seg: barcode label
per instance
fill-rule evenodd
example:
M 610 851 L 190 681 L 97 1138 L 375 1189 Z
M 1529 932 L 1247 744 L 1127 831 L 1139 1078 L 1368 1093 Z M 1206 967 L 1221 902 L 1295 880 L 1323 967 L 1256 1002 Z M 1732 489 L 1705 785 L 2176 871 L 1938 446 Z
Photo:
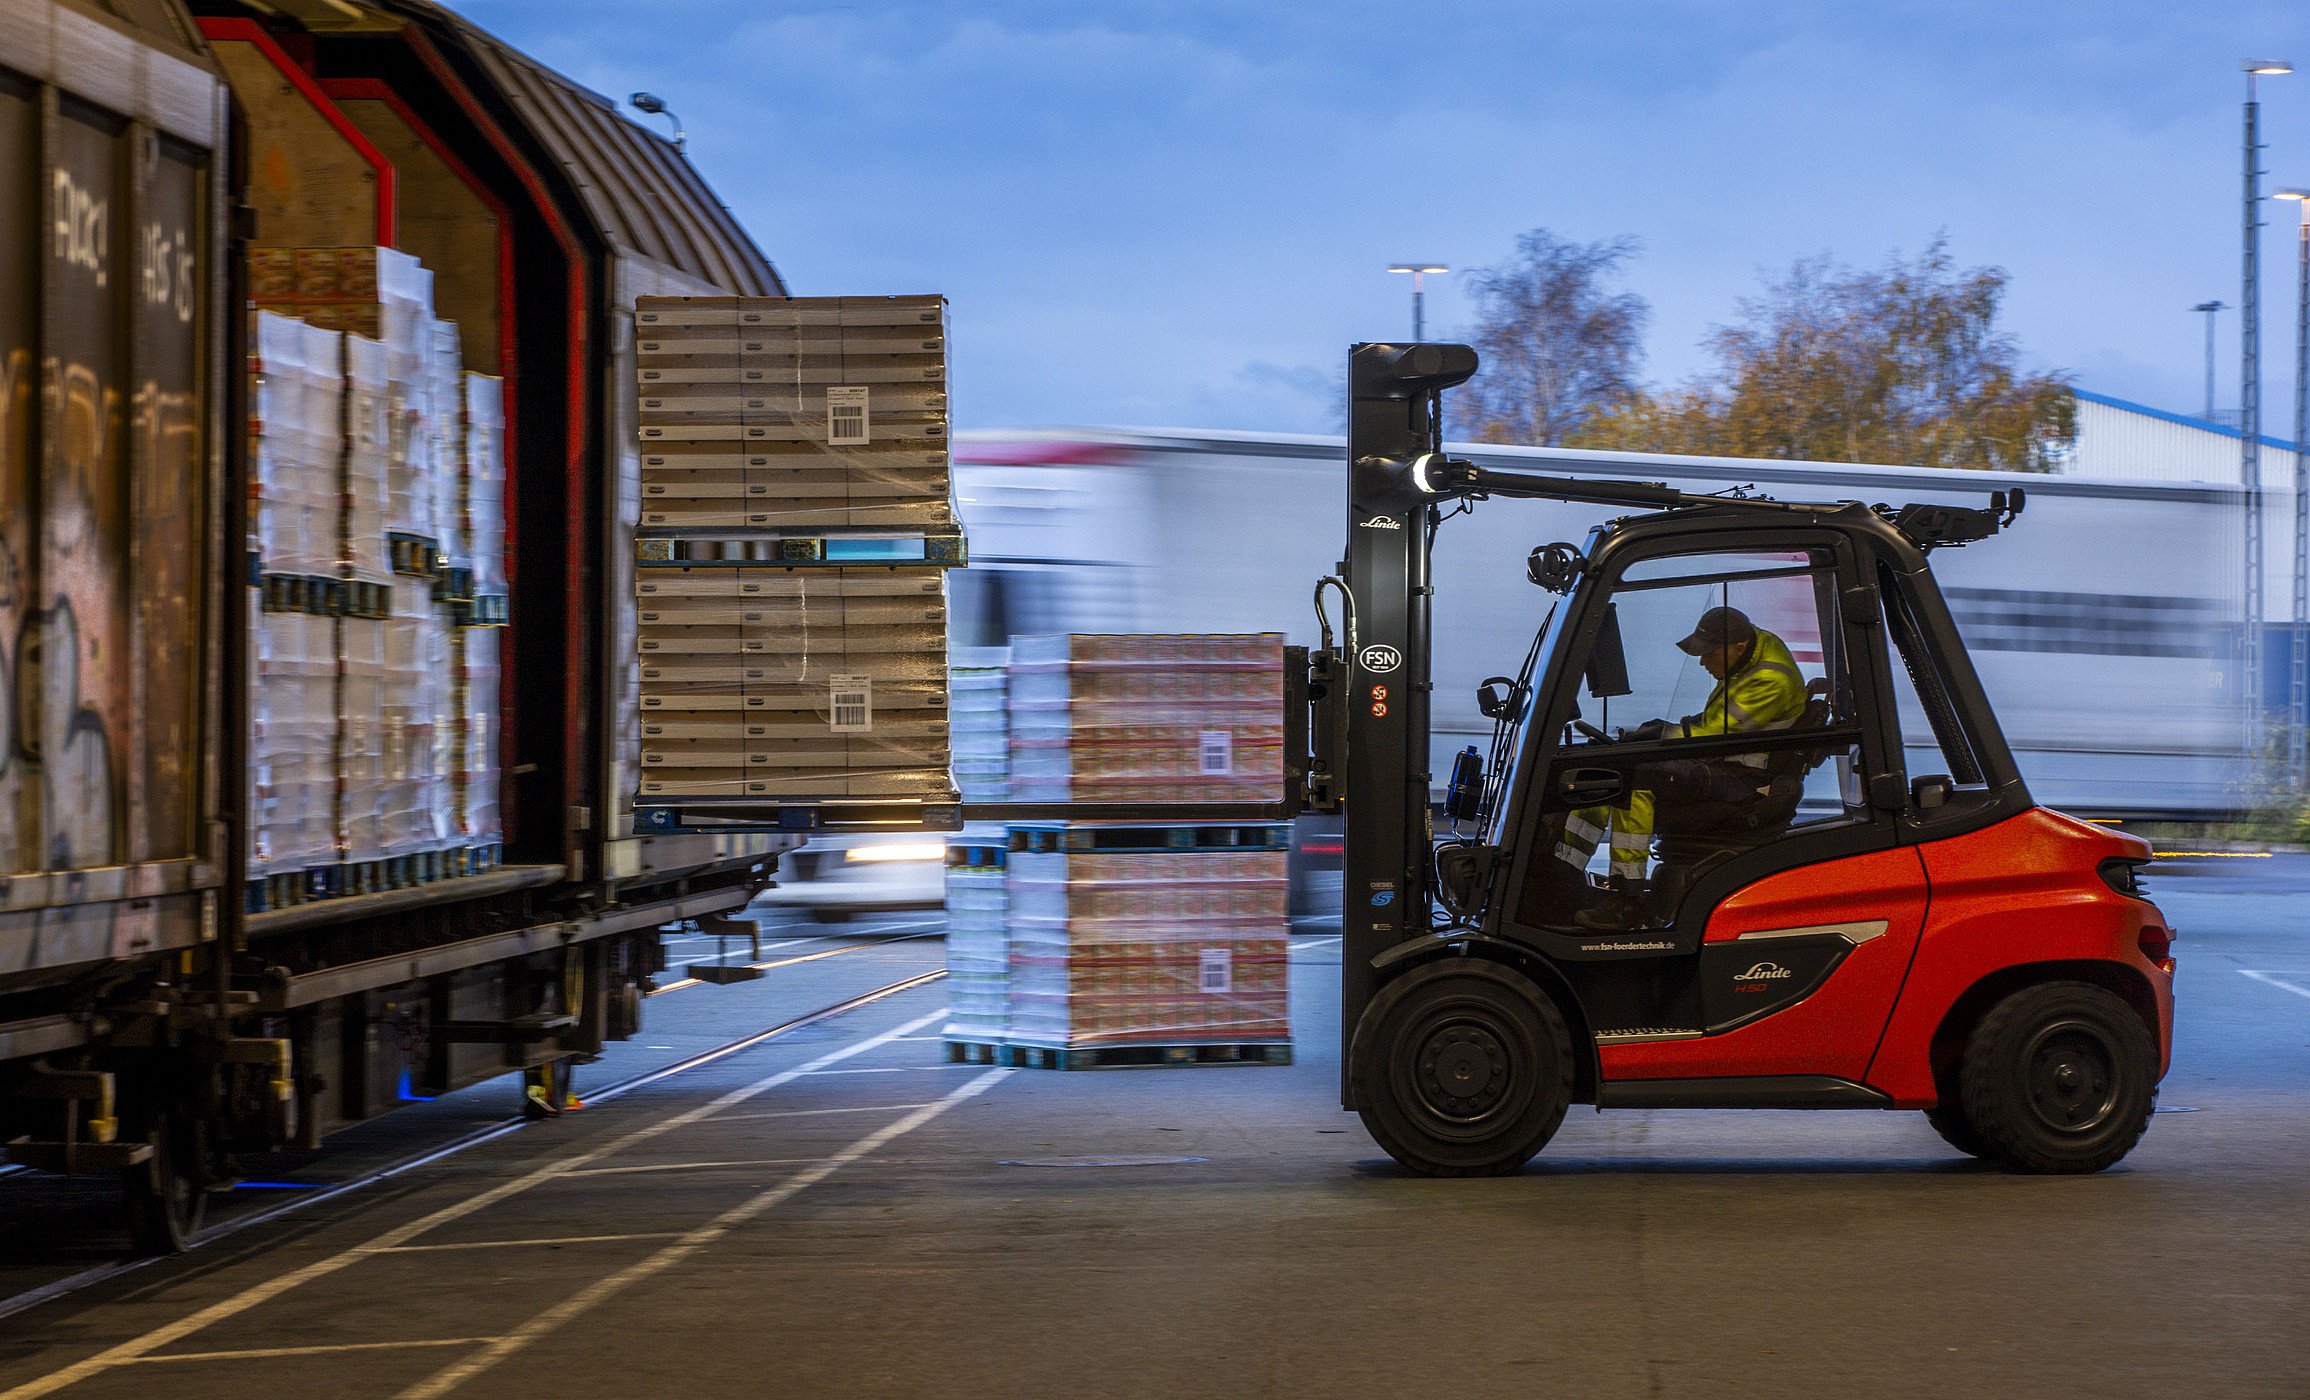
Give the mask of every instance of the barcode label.
M 830 729 L 835 732 L 872 732 L 872 677 L 863 675 L 836 675 L 830 679 Z
M 1231 730 L 1205 730 L 1199 732 L 1199 774 L 1205 776 L 1232 776 L 1233 735 Z
M 829 386 L 827 390 L 828 445 L 866 445 L 870 443 L 869 386 Z
M 1232 989 L 1231 951 L 1224 948 L 1202 950 L 1199 955 L 1199 992 L 1205 994 L 1230 994 Z

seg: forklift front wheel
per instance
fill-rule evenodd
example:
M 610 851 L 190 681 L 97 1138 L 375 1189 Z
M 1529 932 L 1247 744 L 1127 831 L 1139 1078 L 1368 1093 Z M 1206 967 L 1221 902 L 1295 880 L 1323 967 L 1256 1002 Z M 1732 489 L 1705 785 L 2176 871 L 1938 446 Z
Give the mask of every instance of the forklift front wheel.
M 1451 958 L 1418 966 L 1379 990 L 1359 1022 L 1351 1050 L 1351 1072 L 1361 1119 L 1375 1140 L 1398 1162 L 1415 1172 L 1436 1176 L 1474 1176 L 1513 1173 L 1541 1149 L 1561 1124 L 1574 1090 L 1575 1063 L 1570 1033 L 1555 1002 L 1518 971 L 1481 958 Z
M 2104 988 L 2073 980 L 2026 986 L 1992 1007 L 1975 1029 L 1960 1064 L 1959 1083 L 1964 1115 L 1996 1159 L 2032 1173 L 2088 1173 L 2102 1170 L 2125 1156 L 2145 1131 L 2155 1104 L 2159 1053 L 2149 1029 L 2127 1003 Z

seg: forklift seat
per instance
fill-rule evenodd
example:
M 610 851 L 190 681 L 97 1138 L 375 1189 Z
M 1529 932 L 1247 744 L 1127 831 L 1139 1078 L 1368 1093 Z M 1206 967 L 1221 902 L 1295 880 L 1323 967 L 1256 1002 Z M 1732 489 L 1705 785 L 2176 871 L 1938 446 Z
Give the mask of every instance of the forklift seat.
M 1843 747 L 1824 743 L 1818 746 L 1786 745 L 1774 748 L 1768 755 L 1757 797 L 1750 801 L 1704 804 L 1673 814 L 1662 812 L 1656 818 L 1653 854 L 1657 864 L 1653 893 L 1655 908 L 1672 912 L 1693 880 L 1740 854 L 1770 844 L 1790 827 L 1801 802 L 1806 776 Z M 1827 679 L 1815 679 L 1807 684 L 1808 701 L 1802 714 L 1782 734 L 1829 728 L 1836 717 Z

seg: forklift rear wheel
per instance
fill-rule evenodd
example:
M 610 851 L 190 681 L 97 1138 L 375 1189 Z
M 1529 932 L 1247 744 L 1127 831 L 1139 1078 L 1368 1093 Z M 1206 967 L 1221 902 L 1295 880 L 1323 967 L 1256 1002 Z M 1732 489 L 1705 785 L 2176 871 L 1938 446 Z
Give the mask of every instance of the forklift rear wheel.
M 2146 1129 L 2155 1104 L 2158 1052 L 2150 1031 L 2131 1007 L 2106 989 L 2082 982 L 2060 981 L 2022 988 L 1991 1009 L 1974 1031 L 1961 1062 L 1959 1082 L 1964 1113 L 1994 1157 L 2024 1171 L 2036 1173 L 2087 1173 L 2102 1170 L 2126 1156 Z
M 188 1250 L 204 1224 L 209 1182 L 206 1170 L 206 1134 L 188 1112 L 153 1111 L 148 1126 L 152 1154 L 145 1162 L 123 1170 L 127 1212 L 133 1252 L 139 1255 L 170 1255 Z
M 1351 1075 L 1361 1118 L 1374 1139 L 1402 1165 L 1433 1177 L 1495 1175 L 1516 1171 L 1546 1144 L 1565 1116 L 1574 1087 L 1574 1048 L 1564 1018 L 1552 999 L 1519 972 L 1480 958 L 1457 958 L 1422 965 L 1381 988 L 1360 1019 L 1351 1050 Z

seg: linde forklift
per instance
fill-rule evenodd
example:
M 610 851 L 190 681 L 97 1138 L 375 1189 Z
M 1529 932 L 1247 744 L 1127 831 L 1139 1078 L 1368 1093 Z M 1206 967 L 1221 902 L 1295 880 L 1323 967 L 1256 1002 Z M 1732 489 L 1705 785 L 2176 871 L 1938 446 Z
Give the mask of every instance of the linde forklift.
M 2018 489 L 1979 509 L 1696 495 L 1652 484 L 1489 470 L 1443 454 L 1442 396 L 1478 368 L 1467 346 L 1365 344 L 1351 351 L 1347 545 L 1340 576 L 1317 587 L 1342 606 L 1309 664 L 1313 717 L 1305 805 L 1344 814 L 1343 1102 L 1405 1167 L 1430 1175 L 1514 1172 L 1548 1142 L 1570 1108 L 1919 1109 L 1954 1148 L 2029 1173 L 2097 1172 L 2124 1157 L 2146 1128 L 2170 1055 L 2174 967 L 2169 923 L 2136 883 L 2148 845 L 2033 804 L 1928 566 L 1929 551 L 1988 540 L 2022 511 Z M 1455 514 L 1521 498 L 1629 508 L 1579 544 L 1540 543 L 1528 561 L 1537 636 L 1519 671 L 1484 682 L 1478 704 L 1496 725 L 1491 751 L 1459 754 L 1439 812 L 1429 763 L 1432 634 L 1462 621 L 1435 609 L 1430 560 Z M 1772 635 L 1803 682 L 1803 714 L 1771 727 L 1706 733 L 1670 711 L 1709 687 L 1685 643 L 1710 624 L 1722 634 Z M 1670 800 L 1695 772 L 1716 774 L 1713 798 Z M 1904 751 L 1939 754 L 1938 772 L 1908 772 Z

